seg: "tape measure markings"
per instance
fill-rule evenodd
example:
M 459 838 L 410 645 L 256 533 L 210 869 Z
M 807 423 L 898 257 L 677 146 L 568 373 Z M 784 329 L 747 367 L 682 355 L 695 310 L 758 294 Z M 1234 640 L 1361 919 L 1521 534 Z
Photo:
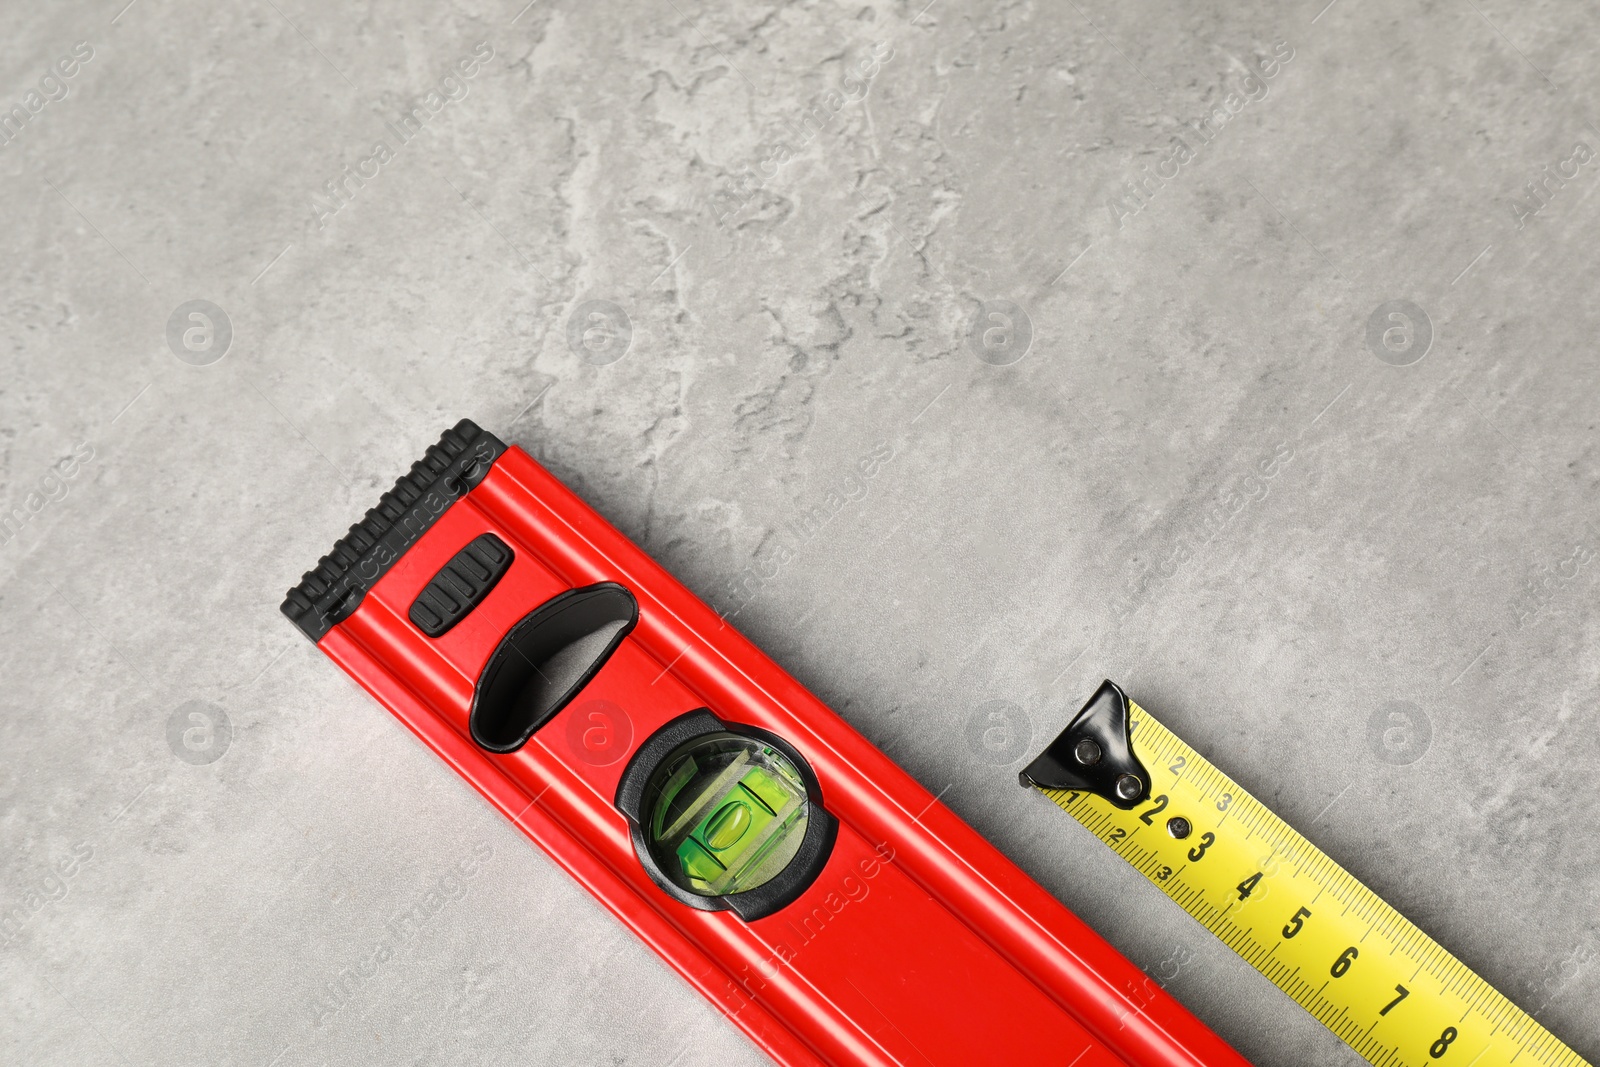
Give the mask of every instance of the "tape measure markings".
M 1193 749 L 1130 700 L 1128 704 L 1128 736 L 1154 781 L 1130 811 L 1086 790 L 1040 788 L 1049 797 L 1251 965 L 1376 1067 L 1506 1067 L 1517 1062 L 1539 1067 L 1588 1067 L 1580 1057 Z M 1246 916 L 1243 910 L 1273 896 L 1274 889 L 1296 906 L 1280 933 L 1258 913 Z M 1325 951 L 1332 961 L 1320 985 L 1305 972 L 1313 954 L 1320 962 Z M 1339 981 L 1358 966 L 1362 980 L 1353 984 Z M 1243 880 L 1232 886 L 1233 868 L 1248 868 Z M 1223 858 L 1223 863 L 1200 866 L 1214 855 Z M 1377 953 L 1377 985 L 1373 985 L 1373 953 Z M 1335 915 L 1326 899 L 1341 906 Z

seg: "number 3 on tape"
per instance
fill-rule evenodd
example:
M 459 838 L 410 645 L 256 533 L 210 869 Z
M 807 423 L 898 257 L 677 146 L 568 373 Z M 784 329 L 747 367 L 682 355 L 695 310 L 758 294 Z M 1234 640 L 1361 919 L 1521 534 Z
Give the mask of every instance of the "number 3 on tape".
M 778 1062 L 788 1067 L 1030 1064 L 1099 1067 L 1245 1067 L 1245 1060 L 523 452 L 464 420 L 447 433 L 288 595 L 282 611 L 316 644 Z
M 1588 1067 L 1578 1056 L 1145 712 L 1108 680 L 1055 741 L 1021 774 L 1022 785 L 1038 788 L 1371 1063 L 1383 1067 Z

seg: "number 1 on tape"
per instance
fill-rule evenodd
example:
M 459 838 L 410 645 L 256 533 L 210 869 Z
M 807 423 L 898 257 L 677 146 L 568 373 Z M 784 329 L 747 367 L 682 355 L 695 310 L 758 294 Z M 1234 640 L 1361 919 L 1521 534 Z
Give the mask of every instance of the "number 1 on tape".
M 1255 968 L 1374 1065 L 1381 1067 L 1588 1067 L 1581 1058 L 1139 707 L 1108 680 L 1049 748 L 1022 772 L 1022 784 L 1041 790 Z

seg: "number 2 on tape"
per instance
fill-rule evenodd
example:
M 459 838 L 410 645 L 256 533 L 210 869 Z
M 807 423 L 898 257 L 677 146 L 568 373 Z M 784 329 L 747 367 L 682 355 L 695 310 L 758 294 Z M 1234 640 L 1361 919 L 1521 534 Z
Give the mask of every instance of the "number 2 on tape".
M 1581 1058 L 1164 727 L 1108 680 L 1053 744 L 1022 773 L 1023 785 L 1037 788 L 1112 848 L 1186 911 L 1365 1058 L 1380 1067 L 1588 1067 Z

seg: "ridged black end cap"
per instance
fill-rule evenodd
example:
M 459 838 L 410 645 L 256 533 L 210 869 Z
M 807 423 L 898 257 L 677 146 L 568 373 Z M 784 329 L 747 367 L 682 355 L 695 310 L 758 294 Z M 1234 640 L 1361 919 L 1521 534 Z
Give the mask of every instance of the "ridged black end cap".
M 445 433 L 380 500 L 287 594 L 280 610 L 314 642 L 320 641 L 332 627 L 355 612 L 367 592 L 456 500 L 480 483 L 507 446 L 470 420 L 463 419 Z

